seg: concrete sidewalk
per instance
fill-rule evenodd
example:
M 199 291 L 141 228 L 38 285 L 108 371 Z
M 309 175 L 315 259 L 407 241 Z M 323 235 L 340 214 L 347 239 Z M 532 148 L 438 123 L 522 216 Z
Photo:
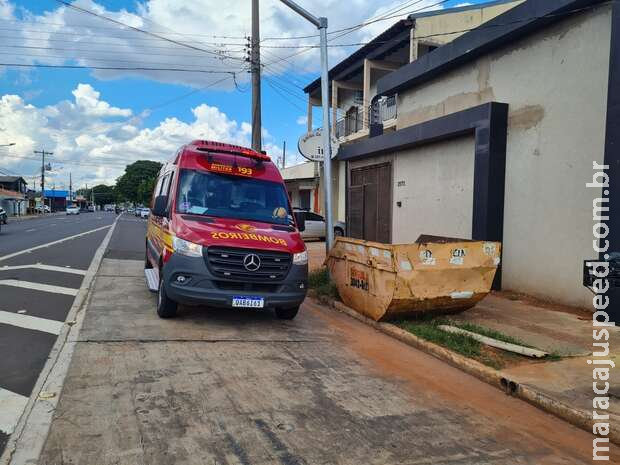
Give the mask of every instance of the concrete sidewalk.
M 176 320 L 160 320 L 155 314 L 155 297 L 145 288 L 141 261 L 105 259 L 96 279 L 60 400 L 41 457 L 27 463 L 52 464 L 143 464 L 344 465 L 405 465 L 439 463 L 496 464 L 585 464 L 591 462 L 591 436 L 442 362 L 342 314 L 307 302 L 295 321 L 278 321 L 270 312 L 182 308 Z M 13 458 L 25 457 L 33 444 L 23 444 Z M 612 447 L 612 460 L 620 460 L 619 449 Z
M 594 396 L 592 388 L 592 366 L 587 363 L 593 351 L 592 324 L 592 314 L 560 306 L 548 306 L 525 298 L 490 295 L 473 309 L 452 318 L 457 321 L 472 323 L 499 331 L 503 333 L 517 338 L 530 345 L 562 357 L 560 361 L 542 361 L 535 363 L 525 363 L 502 370 L 507 376 L 533 388 L 558 401 L 582 412 L 586 416 L 592 416 L 592 400 Z M 609 333 L 609 342 L 610 354 L 606 359 L 613 361 L 617 368 L 610 370 L 610 388 L 609 392 L 610 402 L 610 424 L 620 428 L 620 327 L 607 327 Z
M 539 349 L 561 357 L 560 361 L 530 360 L 524 357 L 501 370 L 501 375 L 548 397 L 542 403 L 557 403 L 557 411 L 572 410 L 561 416 L 574 423 L 583 425 L 591 423 L 593 398 L 592 381 L 592 365 L 587 363 L 593 351 L 592 324 L 592 313 L 584 310 L 540 302 L 532 298 L 512 293 L 492 293 L 475 307 L 460 314 L 449 316 L 455 322 L 470 323 L 498 331 Z M 609 341 L 610 355 L 606 358 L 616 364 L 616 369 L 610 369 L 609 409 L 605 412 L 609 414 L 616 439 L 620 430 L 620 327 L 608 327 L 610 335 Z M 320 269 L 324 260 L 325 252 L 323 243 L 308 244 L 311 269 Z

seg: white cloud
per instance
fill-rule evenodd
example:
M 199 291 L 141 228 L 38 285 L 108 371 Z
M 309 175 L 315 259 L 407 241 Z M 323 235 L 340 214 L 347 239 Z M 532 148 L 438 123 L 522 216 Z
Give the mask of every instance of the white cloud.
M 296 123 L 303 126 L 307 125 L 308 121 L 308 119 L 307 115 L 302 115 L 297 118 Z
M 123 10 L 110 10 L 91 0 L 76 0 L 75 5 L 113 19 L 206 51 L 194 50 L 122 27 L 96 17 L 62 6 L 39 15 L 34 15 L 24 10 L 24 21 L 14 23 L 16 32 L 10 44 L 35 48 L 22 49 L 16 56 L 23 63 L 63 64 L 69 62 L 85 66 L 112 67 L 182 68 L 221 73 L 238 72 L 237 82 L 247 81 L 245 54 L 246 36 L 250 33 L 251 15 L 251 1 L 223 2 L 219 0 L 196 0 L 189 2 L 174 0 L 147 0 L 138 4 L 138 16 Z M 269 40 L 275 37 L 283 38 L 318 34 L 316 28 L 277 0 L 261 0 L 261 15 L 262 60 L 267 73 L 280 74 L 290 71 L 317 73 L 319 68 L 319 49 L 309 50 L 284 60 L 279 59 L 294 54 L 302 50 L 268 47 L 318 45 L 318 38 L 282 40 Z M 393 16 L 397 8 L 403 5 L 402 0 L 394 0 L 378 7 L 375 0 L 306 0 L 298 2 L 316 15 L 327 14 L 329 21 L 329 30 L 334 31 L 351 26 L 382 15 Z M 114 79 L 130 76 L 138 76 L 165 82 L 190 84 L 195 87 L 203 87 L 223 78 L 226 74 L 186 73 L 167 71 L 123 70 L 97 70 L 93 72 L 99 79 Z M 369 40 L 409 13 L 434 6 L 437 0 L 423 0 L 397 12 L 398 16 L 371 24 L 337 39 L 334 43 L 356 43 Z M 332 47 L 330 51 L 330 64 L 335 64 L 359 47 Z M 0 16 L 12 17 L 14 8 L 8 0 L 0 0 Z M 234 82 L 230 79 L 217 87 L 232 88 Z
M 5 95 L 0 98 L 0 142 L 15 142 L 16 146 L 0 156 L 0 169 L 27 176 L 31 187 L 33 177 L 39 173 L 40 162 L 15 158 L 20 157 L 32 158 L 32 150 L 44 149 L 55 153 L 50 159 L 55 170 L 48 176 L 48 183 L 59 188 L 68 186 L 69 171 L 76 186 L 99 183 L 113 183 L 117 177 L 123 173 L 125 164 L 141 159 L 164 161 L 169 159 L 180 146 L 194 139 L 209 139 L 228 142 L 246 146 L 250 145 L 251 125 L 246 122 L 238 123 L 214 106 L 202 104 L 192 109 L 193 119 L 188 123 L 175 118 L 167 118 L 151 129 L 141 127 L 139 118 L 133 116 L 131 110 L 114 107 L 102 99 L 100 93 L 88 84 L 79 84 L 73 92 L 73 99 L 61 101 L 47 107 L 37 107 L 26 102 L 19 95 Z M 277 161 L 283 152 L 265 129 L 263 135 L 265 147 L 270 155 Z

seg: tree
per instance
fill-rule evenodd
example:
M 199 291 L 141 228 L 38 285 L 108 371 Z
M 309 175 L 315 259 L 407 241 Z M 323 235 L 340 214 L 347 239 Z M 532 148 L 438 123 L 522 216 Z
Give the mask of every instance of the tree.
M 115 197 L 114 191 L 114 187 L 102 184 L 93 187 L 92 191 L 94 195 L 94 203 L 97 205 L 102 206 L 106 204 L 110 204 L 114 203 Z
M 158 162 L 143 160 L 139 160 L 127 166 L 123 175 L 117 179 L 115 190 L 115 194 L 118 201 L 129 201 L 137 203 L 148 204 L 150 201 L 155 183 L 162 164 Z

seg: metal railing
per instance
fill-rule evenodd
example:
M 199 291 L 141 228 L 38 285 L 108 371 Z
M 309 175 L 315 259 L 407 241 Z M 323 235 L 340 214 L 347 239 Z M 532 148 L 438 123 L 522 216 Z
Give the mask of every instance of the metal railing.
M 363 122 L 368 123 L 372 109 L 369 105 L 368 107 L 358 107 L 357 110 L 336 121 L 335 128 L 335 134 L 336 138 L 342 138 L 361 131 L 365 127 L 369 126 Z M 381 122 L 387 121 L 397 117 L 397 100 L 395 95 L 390 96 L 378 101 L 376 105 L 375 111 Z

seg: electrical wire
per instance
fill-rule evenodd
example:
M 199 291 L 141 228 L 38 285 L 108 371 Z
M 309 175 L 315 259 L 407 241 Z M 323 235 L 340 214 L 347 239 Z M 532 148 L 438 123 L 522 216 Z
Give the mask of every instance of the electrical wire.
M 137 67 L 118 67 L 71 65 L 53 65 L 36 63 L 34 64 L 12 63 L 0 63 L 0 66 L 15 67 L 38 68 L 67 69 L 81 69 L 104 70 L 127 71 L 148 71 L 171 72 L 196 73 L 215 74 L 225 74 L 234 75 L 234 71 L 204 70 L 195 70 L 180 68 L 152 68 L 135 66 Z
M 213 54 L 218 56 L 222 56 L 220 53 L 216 52 L 172 39 L 159 34 L 135 27 L 114 19 L 75 5 L 62 0 L 54 0 L 66 7 L 82 13 L 96 17 L 113 23 L 119 26 L 156 38 L 158 38 L 164 41 L 180 46 L 209 54 Z M 244 61 L 244 59 L 227 55 L 226 58 L 231 59 Z

